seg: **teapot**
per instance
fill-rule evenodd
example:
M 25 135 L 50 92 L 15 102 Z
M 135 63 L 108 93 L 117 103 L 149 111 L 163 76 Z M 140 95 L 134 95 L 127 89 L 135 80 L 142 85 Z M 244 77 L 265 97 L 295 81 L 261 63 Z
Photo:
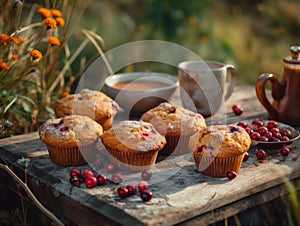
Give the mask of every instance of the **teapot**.
M 291 125 L 296 126 L 300 126 L 300 46 L 290 46 L 291 56 L 285 57 L 283 60 L 283 64 L 284 68 L 283 73 L 282 80 L 278 80 L 273 74 L 266 73 L 260 75 L 256 82 L 256 94 L 258 99 L 268 112 L 268 117 L 271 119 Z M 271 96 L 266 95 L 266 85 L 269 80 L 271 87 Z M 271 97 L 274 99 L 271 105 L 270 101 Z

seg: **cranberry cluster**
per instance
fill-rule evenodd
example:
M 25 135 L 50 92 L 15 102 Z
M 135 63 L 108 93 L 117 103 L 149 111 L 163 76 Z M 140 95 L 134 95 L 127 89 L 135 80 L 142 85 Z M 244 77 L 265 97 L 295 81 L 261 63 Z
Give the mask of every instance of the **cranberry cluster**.
M 106 184 L 107 180 L 107 177 L 103 174 L 99 174 L 96 176 L 93 170 L 89 169 L 84 170 L 81 174 L 81 170 L 75 168 L 70 171 L 70 183 L 75 186 L 78 187 L 82 186 L 81 185 L 81 181 L 82 183 L 83 181 L 88 188 L 92 188 L 96 186 L 98 183 L 98 185 L 102 185 Z M 112 176 L 112 180 L 115 177 L 117 177 L 114 173 Z
M 140 193 L 140 196 L 142 200 L 146 202 L 151 200 L 153 196 L 153 194 L 149 189 L 149 184 L 145 181 L 140 181 L 137 186 Z M 130 184 L 126 186 L 122 186 L 117 189 L 117 193 L 120 198 L 125 198 L 136 193 L 136 189 L 137 190 L 135 186 L 131 184 Z
M 292 135 L 290 130 L 286 128 L 279 128 L 278 125 L 277 121 L 271 120 L 266 123 L 261 119 L 257 118 L 259 119 L 254 119 L 249 125 L 246 121 L 241 121 L 236 125 L 243 127 L 249 135 L 252 140 L 260 141 L 265 142 L 270 142 L 289 141 L 292 137 Z
M 95 175 L 94 171 L 90 169 L 86 169 L 82 172 L 76 168 L 72 168 L 69 174 L 70 176 L 70 182 L 73 186 L 80 187 L 82 182 L 84 182 L 87 188 L 92 188 L 98 185 L 104 185 L 108 182 L 106 175 L 102 174 Z M 141 171 L 141 177 L 143 180 L 138 183 L 138 189 L 140 192 L 140 196 L 143 201 L 148 201 L 152 199 L 153 195 L 149 188 L 149 184 L 145 180 L 150 180 L 152 176 L 152 172 L 148 169 Z M 117 195 L 122 198 L 129 197 L 127 196 L 135 194 L 137 189 L 135 185 L 130 184 L 126 186 L 120 186 L 117 190 Z M 121 173 L 114 172 L 115 168 L 113 164 L 108 164 L 106 168 L 108 173 L 112 173 L 111 180 L 115 184 L 120 184 L 124 179 Z
M 152 174 L 151 170 L 147 169 L 146 169 L 141 172 L 141 177 L 143 180 L 138 183 L 138 191 L 140 192 L 140 196 L 142 200 L 146 202 L 151 200 L 153 196 L 153 194 L 149 189 L 149 184 L 146 182 L 151 179 L 152 175 Z M 135 186 L 131 184 L 130 184 L 126 186 L 122 186 L 117 189 L 117 193 L 119 197 L 124 198 L 125 198 L 136 193 L 136 189 L 137 190 Z

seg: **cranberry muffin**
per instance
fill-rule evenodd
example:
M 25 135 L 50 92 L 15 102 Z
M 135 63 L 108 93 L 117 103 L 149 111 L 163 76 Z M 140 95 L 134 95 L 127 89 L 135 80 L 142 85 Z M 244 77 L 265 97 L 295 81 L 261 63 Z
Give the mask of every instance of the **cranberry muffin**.
M 119 109 L 119 107 L 117 103 L 105 94 L 101 92 L 93 90 L 86 89 L 82 89 L 80 93 L 76 94 L 69 95 L 57 101 L 54 106 L 55 113 L 57 117 L 62 117 L 66 115 L 71 115 L 73 114 L 78 115 L 82 115 L 87 116 L 99 123 L 102 127 L 105 130 L 111 127 L 113 120 Z
M 141 120 L 151 123 L 159 133 L 165 136 L 167 143 L 165 147 L 159 154 L 167 156 L 172 154 L 177 155 L 183 154 L 192 152 L 190 151 L 188 144 L 191 135 L 206 127 L 206 123 L 204 118 L 201 114 L 193 112 L 187 109 L 180 107 L 175 106 L 167 102 L 163 102 L 156 107 L 151 109 L 143 114 L 141 117 Z
M 139 171 L 143 169 L 152 167 L 156 161 L 158 152 L 164 147 L 166 143 L 166 139 L 156 131 L 152 124 L 146 122 L 140 121 L 133 121 L 125 120 L 127 121 L 122 121 L 114 125 L 109 129 L 104 132 L 101 138 L 102 142 L 106 149 L 109 154 L 109 157 L 112 163 L 122 170 L 131 171 Z
M 53 163 L 64 166 L 74 166 L 83 165 L 87 163 L 87 161 L 93 160 L 95 158 L 96 150 L 95 146 L 100 139 L 100 137 L 103 133 L 103 130 L 100 124 L 86 116 L 73 115 L 55 119 L 50 119 L 40 126 L 39 130 L 39 134 L 40 138 L 46 145 L 48 149 L 50 158 Z
M 190 146 L 193 150 L 193 154 L 197 170 L 205 175 L 219 177 L 225 177 L 227 172 L 231 170 L 238 172 L 241 166 L 244 156 L 245 152 L 249 149 L 251 144 L 251 140 L 247 132 L 242 127 L 233 125 L 217 125 L 215 126 L 210 126 L 202 130 L 197 134 L 192 137 L 190 141 Z

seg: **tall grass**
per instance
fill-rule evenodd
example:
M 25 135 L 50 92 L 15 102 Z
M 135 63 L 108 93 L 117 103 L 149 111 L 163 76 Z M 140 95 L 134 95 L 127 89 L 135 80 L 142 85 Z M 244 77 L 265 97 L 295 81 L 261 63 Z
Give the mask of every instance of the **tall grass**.
M 36 130 L 41 123 L 50 118 L 54 117 L 54 112 L 52 106 L 53 100 L 69 94 L 72 85 L 76 79 L 80 77 L 86 66 L 87 62 L 85 58 L 81 53 L 90 42 L 96 47 L 99 53 L 103 53 L 102 48 L 104 44 L 102 37 L 94 32 L 83 29 L 78 30 L 76 26 L 86 7 L 89 1 L 79 4 L 77 0 L 71 1 L 66 0 L 45 2 L 46 7 L 35 4 L 28 5 L 31 7 L 26 7 L 22 1 L 14 1 L 6 0 L 0 6 L 1 13 L 0 20 L 0 121 L 3 125 L 7 120 L 13 123 L 11 129 L 3 135 L 26 133 Z M 77 67 L 77 71 L 73 71 L 72 64 L 77 60 L 81 61 L 80 68 Z M 75 37 L 79 46 L 71 46 L 70 43 L 74 42 Z

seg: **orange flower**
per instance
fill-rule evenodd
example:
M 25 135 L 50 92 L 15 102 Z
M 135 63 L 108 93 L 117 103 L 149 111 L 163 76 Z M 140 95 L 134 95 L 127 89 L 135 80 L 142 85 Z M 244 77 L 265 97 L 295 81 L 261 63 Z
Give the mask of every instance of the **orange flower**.
M 17 61 L 19 58 L 19 56 L 17 55 L 12 55 L 11 58 L 12 61 Z
M 0 62 L 0 70 L 6 70 L 6 71 L 10 69 L 10 67 L 4 62 Z
M 43 17 L 46 18 L 51 17 L 51 11 L 49 9 L 43 8 L 39 8 L 37 12 Z
M 5 45 L 9 42 L 10 38 L 11 37 L 6 34 L 0 34 L 0 44 L 3 43 Z
M 69 96 L 71 94 L 67 91 L 64 91 L 62 95 L 64 97 Z
M 62 17 L 62 14 L 60 10 L 56 9 L 51 9 L 50 11 L 53 17 Z
M 18 38 L 14 37 L 10 37 L 10 39 L 15 45 L 19 45 L 20 41 L 19 42 Z
M 57 26 L 57 24 L 55 20 L 51 18 L 47 18 L 43 20 L 42 24 L 43 24 L 47 26 L 47 29 L 56 28 Z
M 64 18 L 60 17 L 57 17 L 56 19 L 57 25 L 63 27 L 65 25 L 65 21 Z
M 57 37 L 52 37 L 52 36 L 48 38 L 48 43 L 53 46 L 54 45 L 60 45 L 60 43 L 59 39 L 55 38 Z
M 32 50 L 29 54 L 33 59 L 34 60 L 38 60 L 42 59 L 42 55 L 40 51 L 33 49 L 35 50 Z

